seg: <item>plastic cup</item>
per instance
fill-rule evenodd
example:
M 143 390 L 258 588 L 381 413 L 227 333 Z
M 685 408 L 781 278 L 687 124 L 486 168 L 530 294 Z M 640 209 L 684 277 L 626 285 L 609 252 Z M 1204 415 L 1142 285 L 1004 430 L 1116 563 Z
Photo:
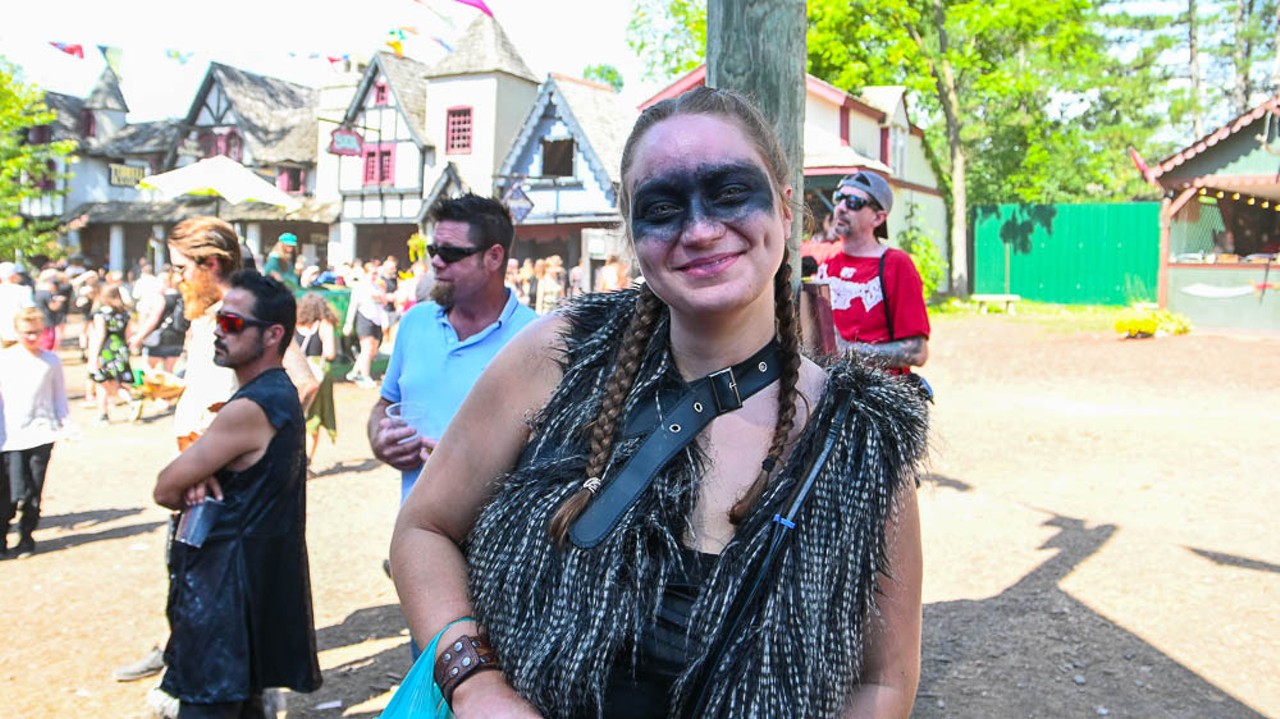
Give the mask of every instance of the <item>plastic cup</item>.
M 417 434 L 401 440 L 400 444 L 408 443 L 416 440 L 423 432 L 427 414 L 426 407 L 422 404 L 410 402 L 398 402 L 389 405 L 385 411 L 386 416 L 396 422 L 409 426 L 416 430 Z

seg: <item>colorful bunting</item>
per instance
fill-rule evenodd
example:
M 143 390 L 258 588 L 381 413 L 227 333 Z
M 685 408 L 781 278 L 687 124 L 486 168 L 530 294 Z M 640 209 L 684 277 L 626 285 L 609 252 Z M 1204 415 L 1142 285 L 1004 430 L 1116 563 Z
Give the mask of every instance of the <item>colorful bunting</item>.
M 188 52 L 184 53 L 173 49 L 165 49 L 165 56 L 169 59 L 174 60 L 185 66 L 193 55 L 193 52 Z
M 112 47 L 104 45 L 98 45 L 97 47 L 102 54 L 109 68 L 119 77 L 122 75 L 120 70 L 122 55 L 122 49 L 117 47 Z
M 83 46 L 79 44 L 73 44 L 57 42 L 51 42 L 48 44 L 65 53 L 76 57 L 80 59 L 84 59 L 84 53 Z
M 493 13 L 482 0 L 454 0 L 457 2 L 480 10 L 489 16 L 494 17 Z

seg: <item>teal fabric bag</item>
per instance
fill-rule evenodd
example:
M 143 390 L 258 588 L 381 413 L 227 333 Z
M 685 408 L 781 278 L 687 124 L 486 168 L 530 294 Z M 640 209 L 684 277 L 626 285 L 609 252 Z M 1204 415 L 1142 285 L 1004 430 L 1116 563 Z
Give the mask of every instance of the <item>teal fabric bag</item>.
M 378 719 L 453 719 L 454 715 L 443 698 L 440 688 L 434 679 L 434 667 L 439 641 L 446 630 L 463 621 L 475 621 L 469 617 L 462 617 L 448 624 L 437 634 L 415 662 Z

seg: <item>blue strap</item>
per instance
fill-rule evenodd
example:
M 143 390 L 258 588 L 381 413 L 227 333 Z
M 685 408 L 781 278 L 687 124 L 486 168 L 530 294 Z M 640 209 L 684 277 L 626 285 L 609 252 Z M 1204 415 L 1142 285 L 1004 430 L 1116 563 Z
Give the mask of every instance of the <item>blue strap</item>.
M 775 514 L 772 521 L 788 529 L 794 529 L 797 525 L 791 520 L 778 514 Z

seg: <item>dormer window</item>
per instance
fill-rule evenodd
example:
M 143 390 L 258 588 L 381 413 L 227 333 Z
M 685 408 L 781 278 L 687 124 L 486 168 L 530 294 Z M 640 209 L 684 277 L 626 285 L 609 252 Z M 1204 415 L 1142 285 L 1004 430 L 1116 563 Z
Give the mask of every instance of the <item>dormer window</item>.
M 28 129 L 28 144 L 33 145 L 40 145 L 49 143 L 51 140 L 51 125 L 41 125 L 32 127 Z
M 201 157 L 204 159 L 210 158 L 219 154 L 219 144 L 218 137 L 212 132 L 206 131 L 201 133 L 198 140 Z
M 472 107 L 454 107 L 447 110 L 446 141 L 446 154 L 465 154 L 470 153 L 472 140 Z
M 243 156 L 243 140 L 233 128 L 223 139 L 223 150 L 222 154 L 235 161 L 240 162 Z
M 379 81 L 374 85 L 373 92 L 373 104 L 379 106 L 384 106 L 389 104 L 389 96 L 388 87 L 385 81 Z
M 281 190 L 287 193 L 294 194 L 301 193 L 305 188 L 305 172 L 302 168 L 290 167 L 282 167 L 278 169 L 276 181 L 277 187 Z
M 571 139 L 564 140 L 543 140 L 542 145 L 542 177 L 574 177 L 574 166 L 575 142 Z
M 84 109 L 81 114 L 81 125 L 82 135 L 87 138 L 95 137 L 96 133 L 96 118 L 92 109 Z

